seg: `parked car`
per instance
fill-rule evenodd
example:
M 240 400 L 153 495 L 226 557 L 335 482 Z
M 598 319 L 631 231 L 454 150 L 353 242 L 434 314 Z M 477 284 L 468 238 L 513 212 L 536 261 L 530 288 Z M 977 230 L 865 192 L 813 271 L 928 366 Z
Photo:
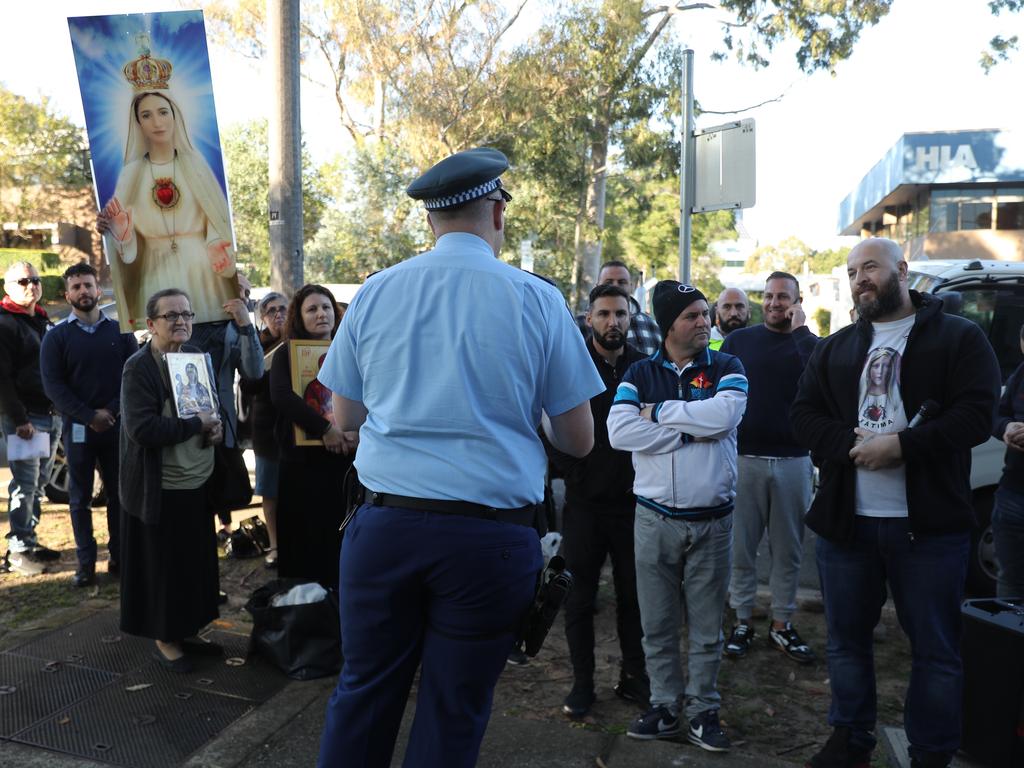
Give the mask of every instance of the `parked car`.
M 909 285 L 915 290 L 932 293 L 943 299 L 945 311 L 963 316 L 977 323 L 986 334 L 996 354 L 1004 383 L 1024 358 L 1020 346 L 1020 330 L 1024 322 L 1024 263 L 1017 262 L 965 260 L 961 261 L 923 261 L 910 263 Z M 1002 472 L 1005 444 L 994 437 L 973 450 L 971 480 L 975 512 L 978 525 L 973 533 L 967 583 L 968 591 L 977 596 L 994 595 L 997 564 L 992 539 L 991 516 L 995 491 Z

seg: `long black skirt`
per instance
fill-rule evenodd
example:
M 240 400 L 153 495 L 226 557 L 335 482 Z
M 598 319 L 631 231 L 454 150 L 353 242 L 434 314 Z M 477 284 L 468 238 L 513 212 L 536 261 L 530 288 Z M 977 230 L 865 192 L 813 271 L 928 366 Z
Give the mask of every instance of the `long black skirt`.
M 303 454 L 301 462 L 284 458 L 280 464 L 280 472 L 277 521 L 278 555 L 278 572 L 281 577 L 302 578 L 319 582 L 326 587 L 337 587 L 341 536 L 338 529 L 344 517 L 343 481 L 352 461 L 343 455 L 332 454 L 321 448 L 309 448 L 294 451 Z
M 193 636 L 218 616 L 219 579 L 216 537 L 211 513 L 207 509 L 206 490 L 204 486 L 195 490 L 162 490 L 160 517 L 158 524 L 148 525 L 125 510 L 121 517 L 121 629 L 127 633 L 167 642 L 177 641 Z

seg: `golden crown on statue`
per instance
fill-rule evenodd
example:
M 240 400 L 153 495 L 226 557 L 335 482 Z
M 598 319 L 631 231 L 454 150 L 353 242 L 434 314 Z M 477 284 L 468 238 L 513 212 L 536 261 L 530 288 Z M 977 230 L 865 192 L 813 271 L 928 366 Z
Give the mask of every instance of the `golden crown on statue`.
M 166 59 L 152 58 L 149 43 L 149 34 L 141 33 L 136 36 L 140 56 L 126 64 L 123 70 L 125 77 L 132 85 L 136 91 L 167 89 L 173 66 Z

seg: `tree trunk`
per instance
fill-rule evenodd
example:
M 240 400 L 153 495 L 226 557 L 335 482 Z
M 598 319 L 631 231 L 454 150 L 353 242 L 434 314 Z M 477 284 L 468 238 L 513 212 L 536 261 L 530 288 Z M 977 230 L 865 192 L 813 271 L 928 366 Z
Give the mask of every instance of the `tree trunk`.
M 608 146 L 610 129 L 609 121 L 604 118 L 595 123 L 590 160 L 591 174 L 587 189 L 586 202 L 586 221 L 585 236 L 581 246 L 577 247 L 580 295 L 580 301 L 597 282 L 602 253 L 602 240 L 605 221 L 605 208 Z

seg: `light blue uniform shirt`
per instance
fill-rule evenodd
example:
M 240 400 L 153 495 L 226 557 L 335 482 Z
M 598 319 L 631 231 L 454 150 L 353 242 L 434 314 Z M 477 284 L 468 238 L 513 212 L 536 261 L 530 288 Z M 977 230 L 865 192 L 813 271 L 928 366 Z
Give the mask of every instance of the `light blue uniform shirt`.
M 507 509 L 542 501 L 547 458 L 536 432 L 543 410 L 556 417 L 606 389 L 559 290 L 536 277 L 499 261 L 485 240 L 467 233 L 450 233 L 439 238 L 434 249 L 372 276 L 358 291 L 346 313 L 319 374 L 320 382 L 337 394 L 364 404 L 369 414 L 362 428 L 355 462 L 362 484 L 375 491 L 421 498 L 462 500 Z

